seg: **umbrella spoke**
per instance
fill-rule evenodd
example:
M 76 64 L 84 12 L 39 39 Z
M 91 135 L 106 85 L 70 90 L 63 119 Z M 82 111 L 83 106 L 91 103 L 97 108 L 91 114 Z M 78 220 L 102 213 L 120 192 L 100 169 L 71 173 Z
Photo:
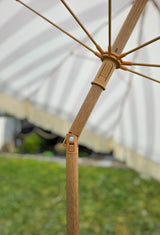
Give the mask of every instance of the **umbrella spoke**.
M 96 55 L 96 56 L 101 57 L 101 55 L 97 52 L 93 50 L 93 49 L 89 47 L 85 44 L 66 31 L 51 21 L 42 15 L 38 12 L 33 9 L 21 1 L 19 0 L 15 0 L 17 1 L 30 10 L 45 20 L 52 25 L 65 34 L 77 42 L 90 51 Z
M 121 66 L 121 70 L 122 69 L 126 71 L 129 71 L 130 72 L 138 75 L 142 77 L 146 78 L 155 82 L 160 83 L 160 81 L 152 78 L 143 74 L 140 73 L 133 70 L 131 70 L 123 66 Z
M 108 34 L 109 38 L 108 53 L 111 54 L 111 18 L 112 4 L 112 0 L 109 0 L 108 3 L 108 18 L 109 26 L 109 30 Z
M 101 54 L 105 53 L 104 52 L 100 46 L 98 45 L 94 39 L 87 30 L 79 19 L 74 13 L 72 10 L 67 4 L 64 0 L 60 0 L 68 10 L 70 13 L 74 18 L 77 22 L 87 35 L 90 39 L 95 45 L 97 49 L 98 49 Z
M 149 67 L 147 66 L 152 67 L 160 67 L 160 64 L 151 64 L 143 63 L 139 63 L 131 62 L 123 61 L 122 64 L 124 65 L 131 66 L 135 65 L 136 66 L 146 66 Z
M 159 36 L 155 38 L 137 47 L 127 52 L 120 55 L 120 58 L 122 58 L 131 53 L 144 47 L 160 39 L 160 36 Z

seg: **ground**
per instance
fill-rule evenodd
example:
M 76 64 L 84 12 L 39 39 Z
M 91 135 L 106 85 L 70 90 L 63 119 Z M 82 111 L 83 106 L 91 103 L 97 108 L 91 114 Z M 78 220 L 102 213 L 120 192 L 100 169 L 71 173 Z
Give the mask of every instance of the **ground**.
M 139 174 L 129 169 L 103 168 L 84 166 L 80 166 L 79 170 L 80 212 L 80 234 L 87 235 L 93 234 L 102 235 L 108 235 L 112 234 L 121 235 L 160 235 L 160 212 L 159 208 L 160 202 L 160 184 L 148 176 Z M 7 235 L 62 235 L 66 234 L 66 208 L 65 204 L 66 200 L 65 193 L 65 164 L 61 163 L 45 162 L 34 160 L 6 158 L 0 158 L 0 235 Z

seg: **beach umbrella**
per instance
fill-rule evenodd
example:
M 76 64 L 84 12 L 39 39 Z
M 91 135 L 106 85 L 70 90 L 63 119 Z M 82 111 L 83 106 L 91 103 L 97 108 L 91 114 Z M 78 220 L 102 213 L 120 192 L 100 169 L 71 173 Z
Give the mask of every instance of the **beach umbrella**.
M 136 126 L 135 116 L 140 114 L 128 112 L 130 108 L 135 109 L 134 104 L 135 100 L 134 95 L 140 92 L 139 85 L 151 93 L 146 96 L 146 100 L 138 99 L 137 103 L 140 108 L 144 112 L 143 104 L 151 107 L 147 113 L 148 123 L 152 119 L 153 113 L 159 115 L 159 113 L 155 108 L 153 112 L 152 94 L 149 87 L 151 86 L 155 96 L 159 97 L 157 85 L 150 85 L 154 82 L 159 84 L 157 68 L 159 67 L 157 54 L 159 39 L 159 29 L 157 24 L 159 17 L 159 5 L 158 1 L 136 0 L 131 7 L 132 1 L 108 1 L 108 7 L 106 1 L 89 1 L 85 4 L 80 2 L 68 1 L 69 4 L 62 0 L 53 2 L 48 0 L 48 4 L 41 1 L 34 3 L 28 1 L 29 6 L 22 2 L 18 1 L 23 5 L 65 34 L 70 37 L 84 48 L 84 50 L 76 44 L 75 49 L 69 39 L 62 40 L 61 34 L 51 32 L 51 28 L 47 28 L 41 20 L 41 27 L 45 29 L 41 34 L 38 27 L 34 29 L 37 36 L 33 38 L 33 24 L 37 25 L 40 23 L 37 18 L 33 19 L 33 15 L 20 8 L 19 13 L 16 12 L 14 16 L 6 21 L 2 22 L 2 26 L 4 34 L 0 39 L 3 40 L 10 35 L 18 25 L 20 39 L 18 42 L 18 35 L 15 35 L 13 47 L 3 47 L 4 51 L 1 58 L 1 88 L 7 95 L 2 94 L 6 100 L 11 101 L 10 97 L 15 97 L 15 105 L 19 101 L 18 106 L 23 108 L 21 112 L 18 108 L 15 113 L 12 107 L 1 105 L 1 107 L 11 112 L 20 117 L 26 117 L 35 123 L 43 125 L 49 128 L 48 120 L 42 120 L 43 112 L 37 108 L 49 111 L 53 108 L 55 114 L 63 120 L 70 120 L 75 119 L 64 142 L 66 146 L 67 186 L 67 228 L 68 234 L 78 234 L 78 139 L 97 101 L 103 90 L 107 89 L 109 97 L 108 101 L 109 107 L 108 109 L 104 103 L 107 96 L 103 96 L 103 99 L 97 105 L 95 112 L 99 115 L 91 116 L 91 122 L 87 124 L 89 131 L 85 131 L 83 143 L 98 150 L 96 143 L 99 141 L 99 148 L 103 148 L 104 139 L 111 137 L 119 143 L 124 145 L 144 155 L 152 155 L 157 161 L 159 154 L 157 140 L 159 135 L 153 127 L 148 127 L 150 137 L 145 137 L 146 129 L 142 125 L 142 133 L 136 133 L 129 138 L 132 129 L 139 130 Z M 94 76 L 96 78 L 92 82 L 92 86 L 76 118 L 75 113 L 78 107 L 77 103 L 81 103 L 88 88 L 86 77 Z M 60 10 L 60 4 L 61 2 L 73 17 L 77 24 L 71 23 L 69 14 L 66 18 Z M 47 18 L 52 15 L 56 15 L 56 19 L 60 26 Z M 14 19 L 15 21 L 10 29 L 6 28 L 7 23 Z M 59 134 L 58 128 L 60 127 L 59 120 L 55 119 L 59 126 L 52 128 Z M 129 115 L 129 123 L 125 123 L 126 130 L 124 131 L 124 123 Z M 82 35 L 77 25 L 82 29 L 87 37 Z M 92 37 L 84 25 L 87 25 L 92 33 Z M 45 41 L 50 39 L 51 34 L 54 39 L 50 43 Z M 41 11 L 47 11 L 47 16 L 42 15 Z M 155 137 L 155 144 L 148 139 Z M 76 16 L 70 7 L 72 5 L 75 10 Z M 49 8 L 51 5 L 54 9 L 53 14 Z M 30 44 L 25 38 L 32 38 Z M 143 136 L 140 142 L 136 143 L 137 139 Z M 133 66 L 140 67 L 137 69 L 129 69 Z M 96 141 L 93 142 L 91 136 L 95 137 Z M 54 95 L 51 100 L 51 90 Z M 62 29 L 61 25 L 64 25 L 66 29 Z M 134 89 L 139 90 L 133 94 Z M 36 119 L 35 116 L 38 113 L 40 114 Z M 111 20 L 111 12 L 114 20 Z M 24 29 L 24 21 L 27 25 Z M 39 46 L 37 50 L 32 48 Z M 113 82 L 109 79 L 113 76 Z M 136 81 L 141 78 L 140 83 Z M 138 28 L 135 27 L 138 21 Z M 117 27 L 110 27 L 115 24 Z M 45 42 L 45 47 L 41 46 Z M 90 44 L 94 44 L 94 49 Z M 94 58 L 89 54 L 94 54 Z M 18 57 L 18 61 L 13 60 Z M 38 9 L 34 10 L 35 5 Z M 3 43 L 9 45 L 6 41 Z M 152 49 L 146 49 L 147 46 Z M 98 66 L 100 68 L 97 74 Z M 28 23 L 32 20 L 32 24 Z M 91 70 L 93 74 L 89 74 Z M 124 133 L 123 137 L 120 133 Z M 79 19 L 81 18 L 84 24 Z M 126 52 L 123 52 L 124 47 Z

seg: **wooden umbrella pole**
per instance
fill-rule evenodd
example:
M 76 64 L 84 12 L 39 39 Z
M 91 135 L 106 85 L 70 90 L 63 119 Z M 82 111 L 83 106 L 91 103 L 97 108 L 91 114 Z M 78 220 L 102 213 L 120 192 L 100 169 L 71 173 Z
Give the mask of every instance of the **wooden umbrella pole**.
M 70 129 L 70 132 L 74 133 L 77 137 L 79 137 L 90 115 L 101 93 L 105 88 L 112 74 L 116 67 L 116 63 L 112 60 L 110 58 L 106 58 L 103 62 L 93 82 L 92 81 L 92 86 L 85 100 Z
M 78 183 L 78 143 L 77 136 L 73 135 L 72 133 L 68 133 L 66 139 L 66 184 L 67 204 L 67 234 L 70 235 L 79 235 L 79 202 Z
M 96 76 L 95 80 L 92 82 L 92 86 L 79 112 L 70 129 L 69 133 L 66 138 L 64 142 L 66 146 L 70 146 L 71 142 L 70 143 L 69 137 L 74 136 L 72 137 L 77 137 L 76 141 L 80 135 L 94 107 L 101 93 L 105 88 L 112 74 L 117 66 L 117 62 L 113 58 L 105 57 L 99 71 Z M 67 178 L 66 176 L 67 184 L 67 235 L 79 235 L 78 212 L 78 153 L 78 149 L 73 153 L 70 152 L 70 147 L 66 147 L 66 168 Z M 127 18 L 122 27 L 122 28 L 115 41 L 112 48 L 115 53 L 120 54 L 124 48 L 145 6 L 148 0 L 136 0 L 133 5 Z M 75 145 L 78 146 L 77 142 L 75 142 Z

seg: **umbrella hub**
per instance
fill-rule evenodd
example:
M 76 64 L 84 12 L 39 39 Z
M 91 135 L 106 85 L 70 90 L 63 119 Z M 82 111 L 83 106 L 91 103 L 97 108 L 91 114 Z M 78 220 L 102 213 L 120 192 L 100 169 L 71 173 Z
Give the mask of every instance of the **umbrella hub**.
M 102 63 L 104 60 L 108 60 L 108 59 L 115 63 L 115 65 L 116 69 L 120 68 L 122 63 L 122 61 L 119 55 L 113 52 L 109 53 L 110 52 L 104 52 L 104 55 L 103 53 L 101 57 Z

